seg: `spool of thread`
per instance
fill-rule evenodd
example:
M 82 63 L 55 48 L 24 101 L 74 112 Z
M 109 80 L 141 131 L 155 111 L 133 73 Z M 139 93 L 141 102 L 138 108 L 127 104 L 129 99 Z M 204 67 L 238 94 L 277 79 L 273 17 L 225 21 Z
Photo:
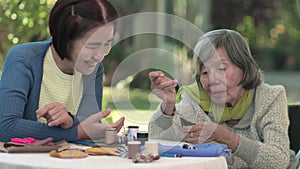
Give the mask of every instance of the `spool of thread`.
M 150 153 L 154 156 L 157 156 L 158 154 L 158 143 L 156 142 L 146 141 L 145 144 L 145 151 L 147 154 Z
M 137 133 L 139 129 L 139 126 L 128 126 L 128 141 L 136 141 L 137 139 Z
M 144 131 L 140 131 L 138 132 L 137 133 L 137 140 L 140 141 L 141 141 L 141 145 L 144 145 L 147 140 L 148 142 L 148 132 Z
M 135 157 L 136 154 L 140 152 L 141 142 L 139 141 L 128 141 L 128 158 L 131 159 L 134 157 Z
M 116 128 L 106 128 L 105 133 L 105 143 L 108 144 L 112 144 L 116 142 L 116 138 L 117 132 Z

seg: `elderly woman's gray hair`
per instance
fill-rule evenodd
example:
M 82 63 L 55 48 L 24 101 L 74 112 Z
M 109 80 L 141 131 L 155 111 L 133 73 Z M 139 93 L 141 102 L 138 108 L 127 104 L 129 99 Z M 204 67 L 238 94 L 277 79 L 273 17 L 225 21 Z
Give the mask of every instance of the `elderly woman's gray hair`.
M 215 54 L 217 48 L 221 48 L 225 49 L 229 57 L 234 64 L 243 70 L 243 77 L 240 83 L 247 90 L 255 88 L 262 82 L 263 77 L 261 71 L 252 56 L 250 51 L 249 46 L 245 39 L 237 32 L 233 30 L 225 29 L 217 29 L 219 30 L 214 30 L 207 33 L 200 37 L 194 49 L 194 57 L 196 72 L 196 76 L 200 77 L 200 70 L 204 67 L 204 63 L 207 59 Z

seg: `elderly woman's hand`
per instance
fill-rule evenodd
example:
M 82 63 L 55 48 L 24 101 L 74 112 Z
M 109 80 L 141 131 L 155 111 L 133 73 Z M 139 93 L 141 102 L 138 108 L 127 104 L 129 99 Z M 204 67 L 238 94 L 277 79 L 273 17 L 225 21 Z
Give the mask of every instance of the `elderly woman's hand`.
M 240 140 L 240 136 L 226 128 L 225 127 L 213 122 L 201 122 L 191 126 L 184 126 L 183 129 L 185 133 L 186 131 L 186 141 L 187 141 L 194 144 L 208 142 L 215 142 L 225 144 L 234 152 L 237 148 Z
M 59 103 L 55 102 L 45 105 L 43 108 L 37 110 L 36 113 L 37 119 L 44 117 L 47 121 L 48 126 L 59 126 L 64 129 L 67 129 L 73 126 L 74 119 L 73 118 L 67 111 L 65 106 Z
M 166 114 L 168 115 L 172 115 L 175 106 L 176 96 L 176 89 L 175 89 L 178 83 L 178 81 L 177 80 L 173 80 L 170 78 L 165 76 L 165 74 L 161 71 L 155 71 L 149 73 L 149 78 L 151 81 L 151 89 L 153 93 L 163 101 L 162 107 L 162 111 Z

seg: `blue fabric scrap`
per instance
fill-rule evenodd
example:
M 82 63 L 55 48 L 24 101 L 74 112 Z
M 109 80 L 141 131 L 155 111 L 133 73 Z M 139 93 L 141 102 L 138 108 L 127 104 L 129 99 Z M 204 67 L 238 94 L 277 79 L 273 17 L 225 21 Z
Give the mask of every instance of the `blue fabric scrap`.
M 186 146 L 168 146 L 159 144 L 158 146 L 158 150 L 159 154 L 178 154 L 183 156 L 198 157 L 218 157 L 220 156 L 231 157 L 231 150 L 227 148 L 227 145 L 223 144 L 202 143 L 201 143 L 199 144 L 193 144 L 193 148 L 183 148 Z

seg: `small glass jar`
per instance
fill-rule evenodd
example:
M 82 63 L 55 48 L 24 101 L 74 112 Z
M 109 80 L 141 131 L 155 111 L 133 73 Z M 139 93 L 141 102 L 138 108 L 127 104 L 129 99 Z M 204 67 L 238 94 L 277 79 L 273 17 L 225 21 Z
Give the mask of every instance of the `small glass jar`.
M 128 139 L 126 140 L 131 141 L 136 141 L 137 139 L 137 133 L 139 129 L 139 126 L 128 126 L 128 137 L 127 135 Z
M 105 133 L 105 143 L 108 144 L 114 144 L 116 142 L 117 136 L 117 132 L 116 128 L 106 128 Z
M 152 156 L 157 156 L 158 154 L 158 143 L 156 142 L 146 141 L 145 144 L 145 152 L 154 155 Z
M 134 158 L 136 154 L 140 152 L 141 142 L 139 141 L 129 141 L 128 144 L 128 158 L 130 159 Z
M 140 141 L 141 141 L 141 145 L 144 145 L 147 140 L 148 142 L 148 132 L 144 131 L 140 131 L 138 132 L 137 133 L 137 140 Z

